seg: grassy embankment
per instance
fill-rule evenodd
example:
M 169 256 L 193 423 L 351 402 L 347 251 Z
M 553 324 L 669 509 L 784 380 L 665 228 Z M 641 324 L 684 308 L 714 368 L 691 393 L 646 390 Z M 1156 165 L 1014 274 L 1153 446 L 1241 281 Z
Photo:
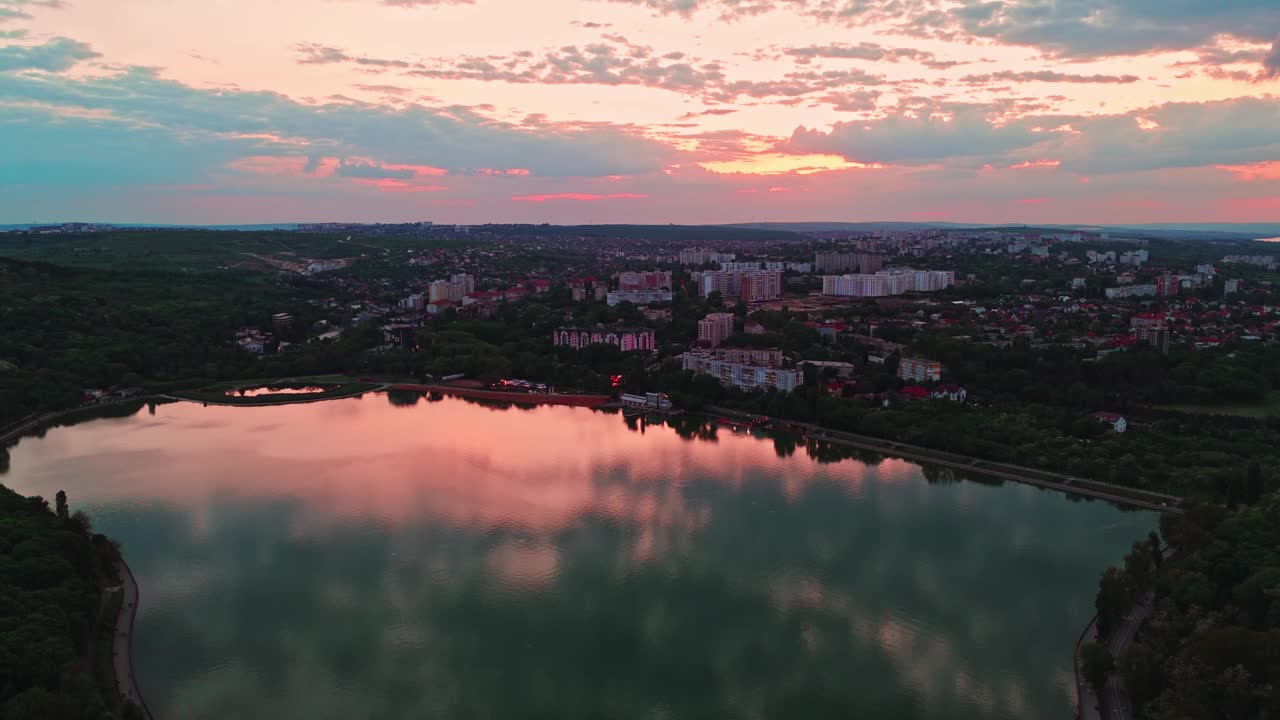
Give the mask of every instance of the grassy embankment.
M 1243 403 L 1210 405 L 1170 404 L 1157 406 L 1158 409 L 1194 414 L 1217 415 L 1222 415 L 1261 419 L 1273 417 L 1280 417 L 1280 391 L 1269 391 L 1265 396 L 1262 402 L 1247 404 Z

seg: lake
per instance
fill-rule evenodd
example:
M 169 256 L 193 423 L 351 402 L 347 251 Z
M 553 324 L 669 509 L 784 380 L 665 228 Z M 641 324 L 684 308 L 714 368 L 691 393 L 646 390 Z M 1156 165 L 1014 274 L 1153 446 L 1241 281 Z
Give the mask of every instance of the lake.
M 211 407 L 177 402 L 49 430 L 20 440 L 0 481 L 26 495 L 67 491 L 72 508 L 90 512 L 96 529 L 118 540 L 142 590 L 134 659 L 141 690 L 160 719 L 529 718 L 795 718 L 1068 719 L 1073 707 L 1072 647 L 1091 616 L 1098 575 L 1156 526 L 1156 516 L 1020 485 L 970 481 L 904 460 L 868 456 L 840 459 L 842 452 L 785 436 L 756 436 L 692 419 L 657 425 L 578 407 L 503 408 L 464 401 L 382 393 L 318 403 L 264 407 Z

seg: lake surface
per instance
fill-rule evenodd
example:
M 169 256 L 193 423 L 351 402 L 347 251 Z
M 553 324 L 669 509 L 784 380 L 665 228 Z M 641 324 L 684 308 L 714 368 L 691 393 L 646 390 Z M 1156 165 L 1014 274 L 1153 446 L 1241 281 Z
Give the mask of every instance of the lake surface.
M 147 702 L 160 719 L 530 718 L 959 719 L 1069 719 L 1073 703 L 1071 649 L 1091 614 L 1098 575 L 1157 524 L 1155 517 L 1024 486 L 963 481 L 900 459 L 841 460 L 831 451 L 689 422 L 677 429 L 579 408 L 503 409 L 462 401 L 373 394 L 321 403 L 266 407 L 205 407 L 192 403 L 164 404 L 127 417 L 93 420 L 20 440 L 0 481 L 27 495 L 67 491 L 72 508 L 88 510 L 97 529 L 118 540 L 141 588 L 134 663 Z

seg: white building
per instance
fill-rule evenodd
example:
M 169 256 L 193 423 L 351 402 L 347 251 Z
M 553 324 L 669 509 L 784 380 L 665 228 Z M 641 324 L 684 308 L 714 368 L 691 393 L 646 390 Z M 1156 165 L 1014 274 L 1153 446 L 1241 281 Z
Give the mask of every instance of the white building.
M 942 367 L 940 362 L 918 357 L 904 357 L 900 359 L 898 375 L 901 379 L 920 383 L 927 382 L 936 382 L 940 380 Z
M 1105 289 L 1104 294 L 1107 299 L 1116 299 L 1132 297 L 1156 296 L 1158 287 L 1154 284 L 1142 284 L 1140 285 L 1132 285 Z
M 823 294 L 834 296 L 869 297 L 880 297 L 898 295 L 908 292 L 930 292 L 944 289 L 955 284 L 955 271 L 920 271 L 905 269 L 907 270 L 885 270 L 872 274 L 851 274 L 823 277 Z
M 646 305 L 656 303 L 668 303 L 672 301 L 673 297 L 671 290 L 626 290 L 607 292 L 607 305 L 614 306 L 626 302 L 638 305 Z
M 682 358 L 682 365 L 684 369 L 716 377 L 724 385 L 736 387 L 746 390 L 774 388 L 780 391 L 790 393 L 803 382 L 800 373 L 797 369 L 775 368 L 728 362 L 708 354 L 694 353 L 683 353 Z

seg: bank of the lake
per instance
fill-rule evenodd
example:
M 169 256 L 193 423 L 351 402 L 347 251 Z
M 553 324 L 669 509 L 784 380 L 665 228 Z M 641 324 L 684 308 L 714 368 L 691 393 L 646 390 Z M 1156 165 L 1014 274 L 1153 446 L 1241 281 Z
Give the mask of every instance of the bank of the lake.
M 226 383 L 193 390 L 175 391 L 163 396 L 168 398 L 196 402 L 211 405 L 253 406 L 305 403 L 354 397 L 385 388 L 383 384 L 363 382 L 319 383 L 315 381 L 264 383 Z
M 141 698 L 121 694 L 113 661 L 113 636 L 124 617 L 117 573 L 119 556 L 108 537 L 93 532 L 87 514 L 73 510 L 66 496 L 55 491 L 53 507 L 45 497 L 25 497 L 0 484 L 0 648 L 0 717 L 15 720 L 82 717 L 124 720 L 146 717 L 139 706 L 129 701 Z
M 561 407 L 499 409 L 459 399 L 376 393 L 329 402 L 244 409 L 173 402 L 20 440 L 3 481 L 31 494 L 61 481 L 92 512 L 100 529 L 119 539 L 143 594 L 134 643 L 138 676 L 157 717 L 222 716 L 277 718 L 539 716 L 585 717 L 861 716 L 953 720 L 1069 717 L 1075 694 L 1070 648 L 1090 615 L 1097 576 L 1154 526 L 1154 516 L 1017 485 L 791 436 L 741 433 L 690 417 L 658 425 L 608 412 Z

